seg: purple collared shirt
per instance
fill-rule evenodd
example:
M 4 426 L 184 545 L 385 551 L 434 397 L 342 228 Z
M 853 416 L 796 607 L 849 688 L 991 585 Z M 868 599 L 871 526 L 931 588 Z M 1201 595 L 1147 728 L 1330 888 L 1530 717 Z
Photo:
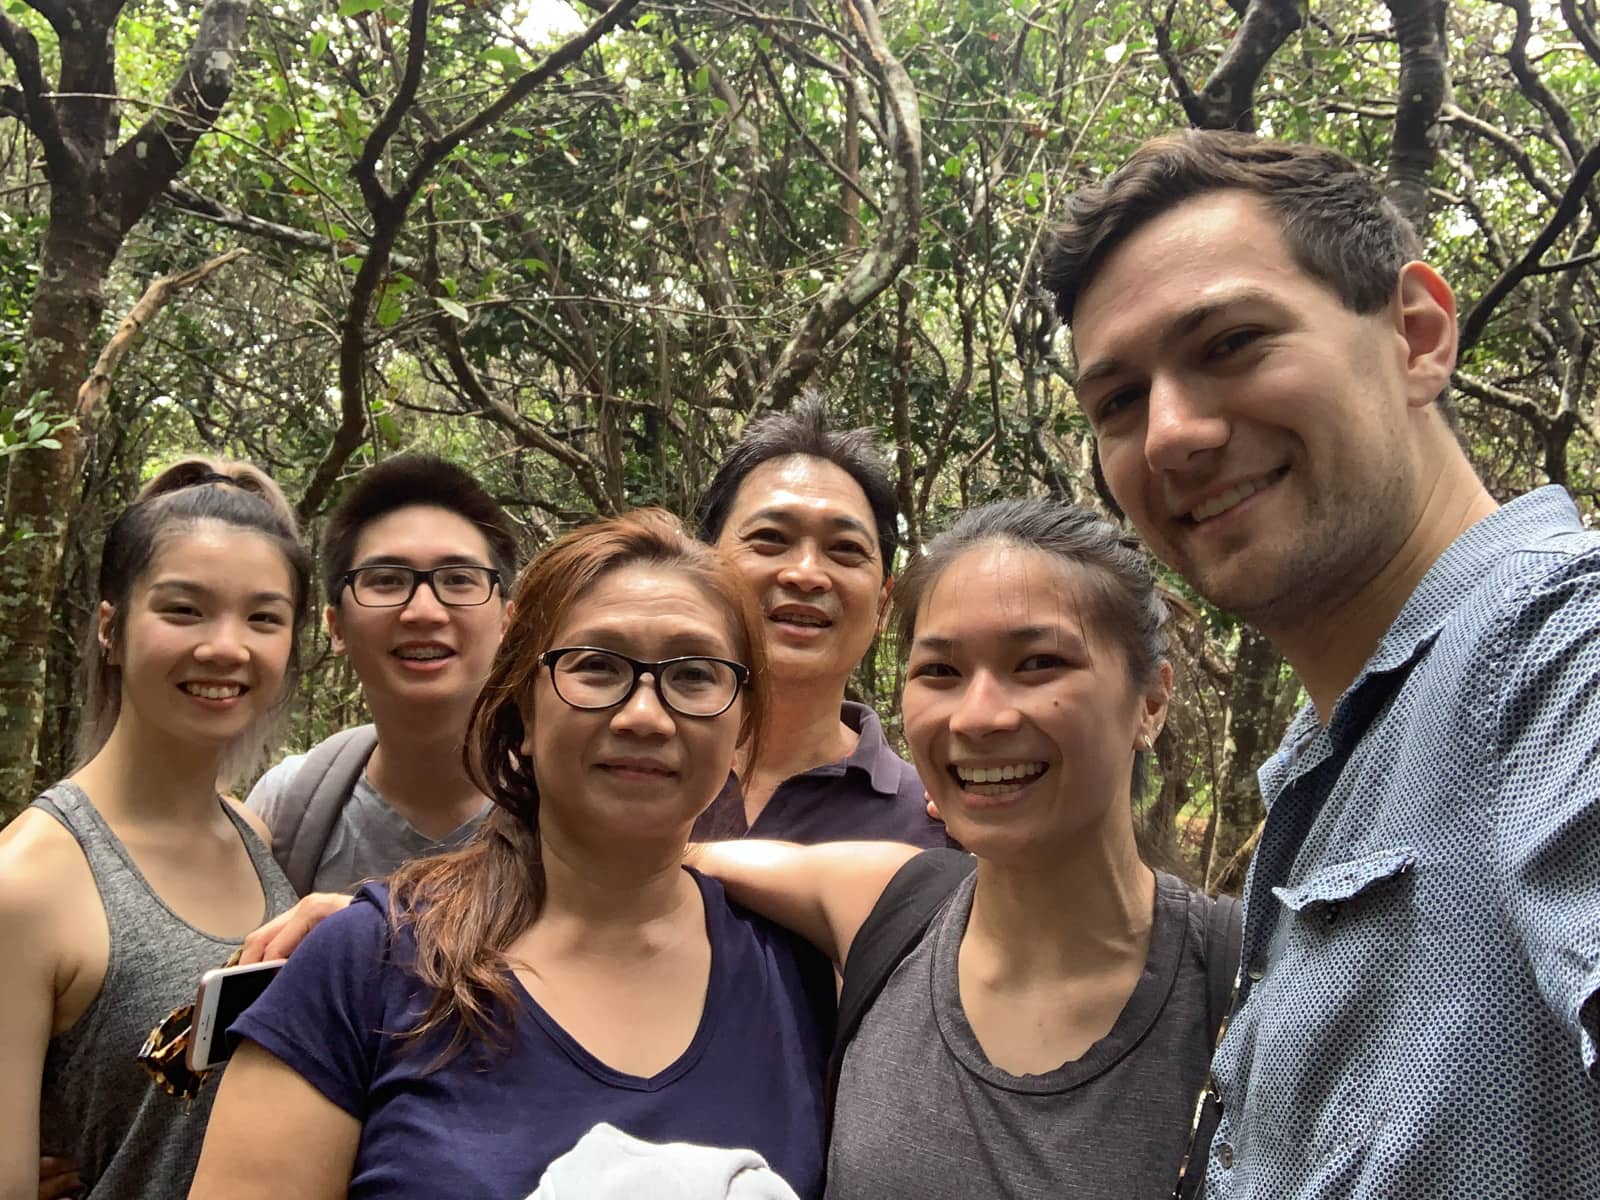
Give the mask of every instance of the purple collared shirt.
M 887 840 L 928 848 L 953 846 L 942 823 L 927 816 L 925 790 L 915 768 L 890 749 L 876 713 L 863 704 L 846 701 L 841 707 L 841 721 L 859 735 L 856 749 L 842 761 L 824 764 L 791 777 L 780 784 L 752 827 L 746 823 L 742 791 L 734 775 L 694 826 L 693 840 L 712 841 L 754 837 L 808 844 L 850 840 Z

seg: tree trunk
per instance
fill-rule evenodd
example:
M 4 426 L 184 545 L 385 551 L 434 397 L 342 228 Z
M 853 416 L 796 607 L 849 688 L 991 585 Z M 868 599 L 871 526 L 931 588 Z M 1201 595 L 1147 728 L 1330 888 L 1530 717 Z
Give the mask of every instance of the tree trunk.
M 0 551 L 0 731 L 0 821 L 7 820 L 28 803 L 35 791 L 36 741 L 43 711 L 46 656 L 61 551 L 84 432 L 70 425 L 58 434 L 61 450 L 27 450 L 11 463 L 5 500 L 5 528 L 9 539 Z M 33 299 L 19 391 L 21 399 L 34 398 L 37 410 L 58 414 L 76 413 L 78 388 L 88 373 L 91 347 L 105 307 L 104 284 L 116 252 L 117 239 L 96 238 L 86 205 L 54 203 L 38 283 Z
M 1234 881 L 1220 879 L 1221 870 L 1250 836 L 1264 813 L 1255 773 L 1279 734 L 1273 719 L 1282 659 L 1268 641 L 1253 629 L 1242 629 L 1229 692 L 1224 744 L 1226 755 L 1216 800 L 1217 810 L 1216 834 L 1204 869 L 1207 887 L 1230 886 Z

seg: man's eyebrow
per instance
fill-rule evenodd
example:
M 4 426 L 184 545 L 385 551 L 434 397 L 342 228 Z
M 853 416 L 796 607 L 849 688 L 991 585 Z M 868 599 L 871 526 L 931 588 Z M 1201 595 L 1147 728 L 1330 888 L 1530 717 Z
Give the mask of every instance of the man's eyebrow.
M 794 513 L 779 507 L 771 507 L 755 511 L 741 523 L 742 527 L 764 521 L 778 524 L 791 525 L 797 523 L 799 518 Z M 861 521 L 853 517 L 845 515 L 835 515 L 828 518 L 829 525 L 836 529 L 857 532 L 869 539 L 875 541 L 872 531 Z
M 1157 333 L 1158 345 L 1172 338 L 1186 336 L 1216 316 L 1232 308 L 1253 303 L 1273 302 L 1276 298 L 1273 292 L 1266 289 L 1252 286 L 1196 305 L 1180 312 L 1163 324 Z M 1121 373 L 1128 368 L 1124 360 L 1111 357 L 1095 361 L 1078 372 L 1075 381 L 1075 389 L 1079 390 L 1103 378 Z
M 353 564 L 353 570 L 369 566 L 391 565 L 418 569 L 417 561 L 405 555 L 393 554 L 372 554 Z M 468 565 L 475 566 L 487 566 L 470 554 L 448 554 L 433 560 L 434 566 Z

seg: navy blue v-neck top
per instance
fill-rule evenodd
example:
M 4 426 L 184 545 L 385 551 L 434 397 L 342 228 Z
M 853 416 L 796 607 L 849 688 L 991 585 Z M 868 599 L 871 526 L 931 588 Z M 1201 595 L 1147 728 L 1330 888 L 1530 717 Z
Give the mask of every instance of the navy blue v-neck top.
M 417 1026 L 428 1005 L 427 991 L 406 967 L 415 953 L 410 931 L 390 928 L 385 885 L 364 885 L 349 908 L 323 922 L 294 954 L 266 993 L 229 1030 L 262 1045 L 363 1126 L 349 1189 L 350 1199 L 465 1196 L 480 1200 L 522 1200 L 537 1187 L 545 1168 L 601 1120 L 645 1140 L 755 1149 L 803 1197 L 821 1196 L 824 1161 L 823 1073 L 831 1028 L 832 972 L 783 931 L 728 902 L 718 882 L 691 871 L 702 890 L 712 954 L 707 994 L 700 1025 L 685 1053 L 649 1079 L 627 1075 L 607 1067 L 576 1042 L 518 984 L 514 1031 L 506 1054 L 475 1046 L 429 1074 L 441 1043 L 403 1041 L 392 1034 Z

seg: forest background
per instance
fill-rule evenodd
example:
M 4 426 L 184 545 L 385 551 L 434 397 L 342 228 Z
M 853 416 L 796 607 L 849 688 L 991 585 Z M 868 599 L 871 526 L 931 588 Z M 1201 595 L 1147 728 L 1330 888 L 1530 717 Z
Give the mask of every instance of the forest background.
M 1066 0 L 617 0 L 611 5 L 520 0 L 5 0 L 0 16 L 0 455 L 6 493 L 0 559 L 0 820 L 70 766 L 99 542 L 108 520 L 160 464 L 206 450 L 259 462 L 285 486 L 315 544 L 322 514 L 360 467 L 402 449 L 428 449 L 469 464 L 516 517 L 530 552 L 588 513 L 656 503 L 686 513 L 746 420 L 819 386 L 845 422 L 875 426 L 892 449 L 901 520 L 910 552 L 964 506 L 1038 492 L 1109 507 L 1073 391 L 1069 346 L 1034 282 L 1043 234 L 1072 188 L 1105 175 L 1143 139 L 1179 126 L 1235 127 L 1338 146 L 1380 177 L 1459 293 L 1463 352 L 1454 386 L 1471 455 L 1499 499 L 1557 481 L 1591 514 L 1596 500 L 1600 235 L 1600 22 L 1595 0 Z M 1160 784 L 1143 805 L 1146 826 L 1212 886 L 1238 885 L 1263 814 L 1253 776 L 1299 702 L 1299 689 L 1272 648 L 1168 579 L 1178 597 L 1179 705 L 1157 748 Z M 290 743 L 298 748 L 363 716 L 356 682 L 318 634 Z M 855 691 L 885 715 L 896 713 L 901 676 L 887 641 L 862 664 Z

